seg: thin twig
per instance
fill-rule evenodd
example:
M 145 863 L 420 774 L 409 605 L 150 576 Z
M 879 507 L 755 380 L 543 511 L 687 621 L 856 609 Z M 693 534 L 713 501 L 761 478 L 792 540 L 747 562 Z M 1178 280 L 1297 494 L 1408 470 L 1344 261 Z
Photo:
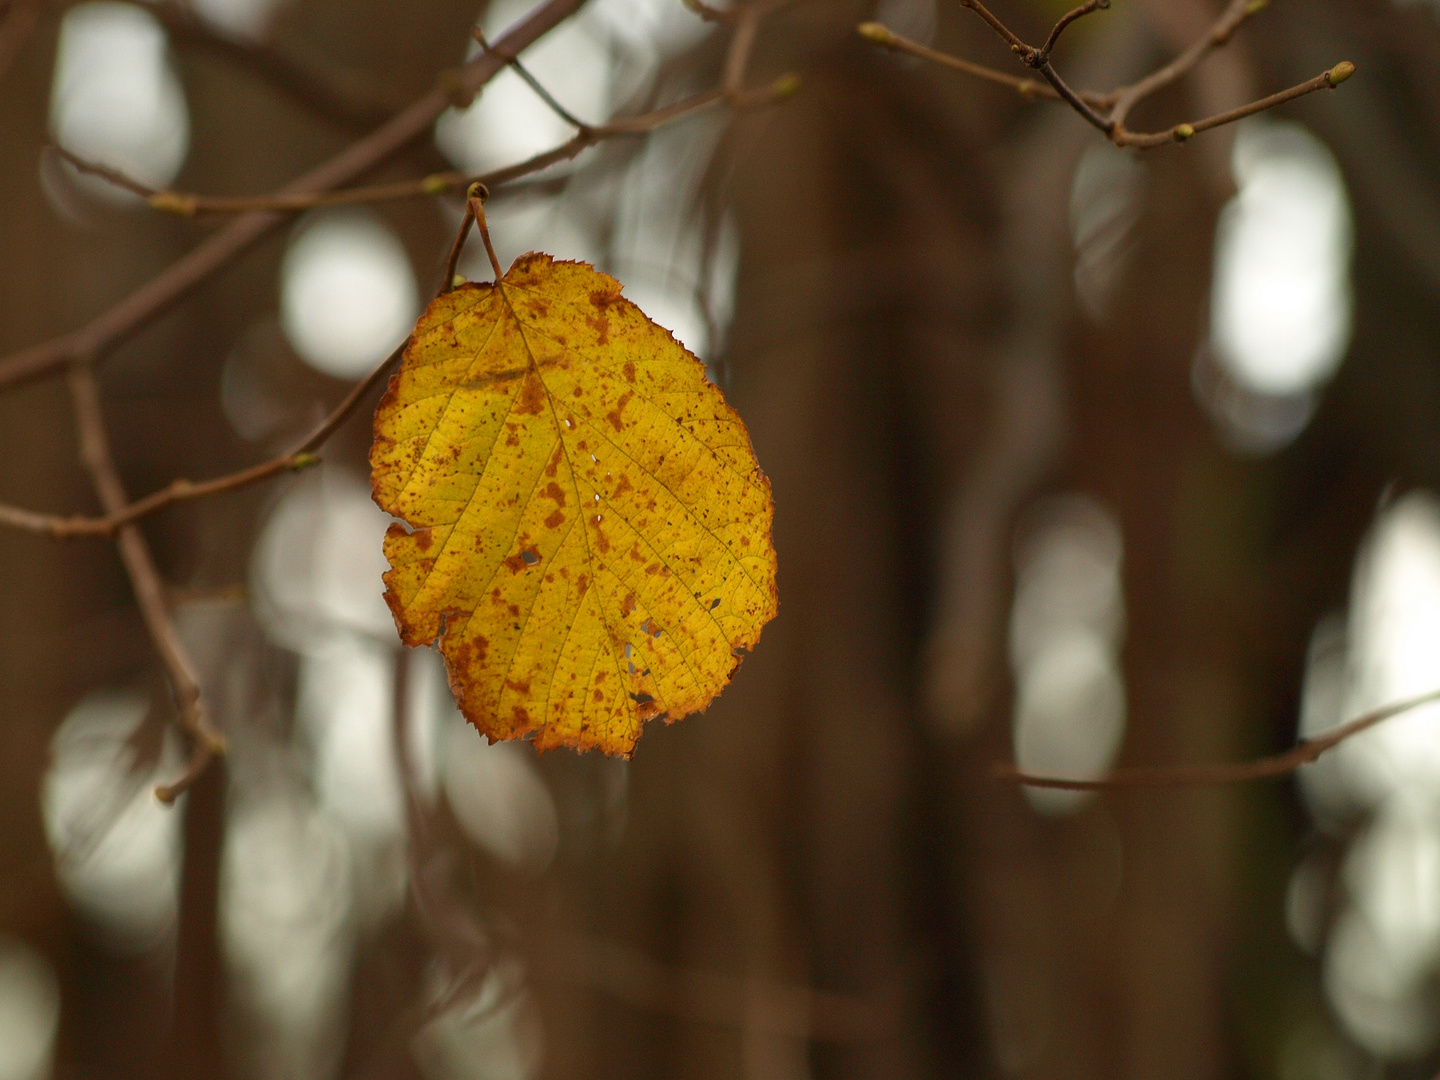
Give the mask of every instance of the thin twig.
M 170 505 L 232 491 L 319 463 L 315 454 L 403 354 L 403 343 L 356 386 L 326 419 L 295 450 L 255 466 L 201 483 L 180 479 L 112 514 L 100 517 L 50 515 L 0 504 L 0 524 L 61 539 L 87 537 L 112 538 L 120 527 Z M 634 134 L 723 99 L 722 91 L 713 90 L 629 121 L 637 126 L 617 130 L 616 134 Z M 508 177 L 527 173 L 576 154 L 591 143 L 578 136 L 554 150 L 492 174 L 495 183 L 503 183 Z M 789 90 L 785 85 L 759 92 L 769 100 Z M 446 280 L 453 280 L 454 271 L 452 266 Z M 595 129 L 595 134 L 604 135 L 603 129 Z
M 1048 59 L 1064 30 L 1073 22 L 1097 10 L 1109 9 L 1110 0 L 1086 0 L 1086 2 L 1065 13 L 1055 24 L 1046 40 L 1039 50 L 1039 54 L 1042 59 Z
M 867 22 L 856 27 L 861 36 L 881 46 L 931 62 L 1016 91 L 1027 100 L 1041 99 L 1058 102 L 1062 100 L 1058 92 L 1047 83 L 1010 74 L 932 49 L 901 35 L 879 22 Z M 1078 91 L 1079 96 L 1089 104 L 1098 108 L 1106 108 L 1113 103 L 1113 96 L 1100 94 L 1090 91 Z
M 58 337 L 0 358 L 0 389 L 56 372 L 78 356 L 97 360 L 142 329 L 284 222 L 285 218 L 272 210 L 245 214 L 224 226 L 156 277 L 84 325 Z M 282 195 L 308 195 L 337 188 L 352 182 L 429 133 L 434 122 L 451 103 L 451 96 L 439 87 L 426 94 L 369 135 L 361 139 L 283 189 Z M 577 10 L 583 0 L 546 0 L 496 41 L 507 52 L 518 52 Z M 460 84 L 476 90 L 503 68 L 499 57 L 481 54 L 460 70 Z
M 419 179 L 307 194 L 273 194 L 257 196 L 208 196 L 150 187 L 111 167 L 84 159 L 57 145 L 50 144 L 41 153 L 57 156 L 82 173 L 103 179 L 144 199 L 152 208 L 185 216 L 204 214 L 233 214 L 260 211 L 297 212 L 323 206 L 362 204 L 438 195 L 463 188 L 473 179 L 463 172 L 451 171 L 430 174 Z
M 1116 129 L 1116 122 L 1100 114 L 1078 93 L 1069 86 L 1058 73 L 1048 59 L 1040 59 L 1032 65 L 1051 85 L 1066 102 L 1081 116 L 1104 133 L 1109 135 Z
M 1187 74 L 1212 50 L 1225 44 L 1243 22 L 1266 6 L 1265 0 L 1230 0 L 1209 30 L 1170 62 L 1135 83 L 1117 90 L 1115 104 L 1110 114 L 1117 124 L 1123 124 L 1131 109 L 1142 100 Z
M 1023 57 L 1026 53 L 1035 51 L 1028 46 L 978 0 L 960 0 L 961 5 L 973 11 L 982 18 L 1011 49 L 1015 53 Z
M 1105 94 L 1073 90 L 1052 66 L 1048 58 L 1063 29 L 1080 17 L 1109 6 L 1109 0 L 1089 0 L 1068 12 L 1057 22 L 1043 46 L 1037 50 L 1021 40 L 978 0 L 959 0 L 988 23 L 1026 65 L 1042 74 L 1048 87 L 930 49 L 897 34 L 879 22 L 863 23 L 857 32 L 876 44 L 1015 89 L 1028 99 L 1062 100 L 1117 145 L 1140 150 L 1187 140 L 1198 133 L 1228 124 L 1322 89 L 1333 89 L 1355 72 L 1354 64 L 1345 60 L 1315 78 L 1237 108 L 1193 122 L 1181 123 L 1163 132 L 1137 133 L 1126 130 L 1124 120 L 1135 104 L 1192 70 L 1210 51 L 1226 43 L 1244 21 L 1266 6 L 1266 0 L 1232 0 L 1204 35 L 1173 60 L 1141 80 Z
M 1331 69 L 1303 83 L 1228 111 L 1189 123 L 1178 124 L 1168 131 L 1155 133 L 1132 133 L 1118 124 L 1111 135 L 1116 145 L 1144 149 L 1172 142 L 1183 142 L 1201 132 L 1228 124 L 1322 89 L 1333 89 L 1350 76 L 1356 70 L 1352 62 L 1344 61 Z
M 315 452 L 345 420 L 402 355 L 403 343 L 350 392 L 330 416 L 294 451 L 255 466 L 198 484 L 182 478 L 138 501 L 112 509 L 103 517 L 49 515 L 0 504 L 0 524 L 57 538 L 112 537 L 125 526 L 166 506 L 238 489 L 318 463 Z M 573 138 L 558 147 L 470 182 L 471 191 L 500 185 L 573 157 L 590 145 L 614 136 L 638 135 L 722 101 L 730 100 L 737 109 L 770 103 L 794 92 L 799 80 L 788 74 L 761 90 L 731 94 L 718 87 L 640 115 L 622 118 L 607 125 L 582 129 Z M 195 199 L 193 205 L 202 206 L 201 198 L 154 191 L 107 167 L 95 165 L 55 146 L 54 151 L 79 168 L 111 180 L 154 201 L 161 197 Z M 440 288 L 442 292 L 452 284 L 461 247 L 471 221 L 476 220 L 471 202 L 467 199 L 467 219 L 456 238 Z M 355 196 L 358 192 L 384 190 L 391 198 L 396 188 L 406 187 L 406 195 L 433 194 L 434 176 L 416 183 L 332 193 Z M 481 235 L 498 281 L 503 274 L 481 216 Z M 762 6 L 769 11 L 789 0 L 770 0 Z M 732 52 L 749 47 L 732 39 Z M 280 208 L 272 202 L 267 211 Z
M 153 208 L 188 216 L 207 213 L 226 214 L 261 212 L 293 213 L 323 206 L 365 204 L 439 195 L 463 189 L 476 181 L 494 189 L 578 155 L 582 150 L 611 138 L 643 134 L 724 100 L 724 92 L 716 89 L 701 92 L 650 112 L 617 119 L 605 125 L 584 128 L 567 142 L 530 158 L 477 177 L 454 171 L 433 173 L 419 179 L 306 194 L 275 194 L 255 196 L 208 196 L 149 187 L 115 169 L 79 157 L 61 147 L 52 145 L 44 152 L 56 154 L 79 171 L 102 178 L 144 198 Z M 784 76 L 769 87 L 740 96 L 734 107 L 743 109 L 773 102 L 793 92 L 799 84 L 794 76 Z
M 592 126 L 571 114 L 528 69 L 517 56 L 500 52 L 489 43 L 480 27 L 476 26 L 472 30 L 472 36 L 485 52 L 499 55 L 562 121 L 582 131 Z
M 100 517 L 68 517 L 41 514 L 0 504 L 0 523 L 61 539 L 84 537 L 111 538 L 125 526 L 167 506 L 240 489 L 285 473 L 303 470 L 320 462 L 315 453 L 342 425 L 403 355 L 407 339 L 360 381 L 322 422 L 291 452 L 254 466 L 201 483 L 179 478 L 163 489 Z
M 720 86 L 727 96 L 736 95 L 741 93 L 751 54 L 757 36 L 762 13 L 758 5 L 751 5 L 741 9 L 726 53 Z
M 194 783 L 215 755 L 225 753 L 225 742 L 206 717 L 199 683 L 189 658 L 171 620 L 162 579 L 154 563 L 147 542 L 138 526 L 132 523 L 119 528 L 117 546 L 148 631 L 169 678 L 181 724 L 192 735 L 192 753 L 185 773 L 171 784 L 156 788 L 156 796 L 168 804 Z M 82 358 L 71 363 L 69 383 L 76 419 L 81 460 L 90 473 L 98 497 L 106 512 L 117 513 L 128 505 L 125 490 L 114 463 L 91 362 Z
M 1126 788 L 1157 788 L 1191 786 L 1218 786 L 1284 777 L 1317 760 L 1322 754 L 1350 738 L 1390 718 L 1440 699 L 1440 688 L 1427 693 L 1382 707 L 1312 739 L 1303 741 L 1288 751 L 1249 762 L 1181 767 L 1138 767 L 1113 770 L 1096 780 L 1076 780 L 1022 773 L 1008 765 L 996 765 L 992 774 L 996 780 L 1036 787 L 1086 791 Z

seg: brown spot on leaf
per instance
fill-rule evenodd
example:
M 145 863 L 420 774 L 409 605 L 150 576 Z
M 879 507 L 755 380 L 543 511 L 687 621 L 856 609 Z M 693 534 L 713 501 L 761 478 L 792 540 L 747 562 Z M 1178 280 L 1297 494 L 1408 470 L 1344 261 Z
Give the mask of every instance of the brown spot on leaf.
M 538 377 L 532 372 L 527 372 L 522 384 L 520 393 L 514 408 L 514 412 L 519 415 L 538 415 L 545 409 L 546 403 L 545 390 Z
M 634 395 L 627 391 L 618 400 L 615 408 L 606 414 L 606 419 L 610 422 L 617 432 L 622 432 L 624 428 L 622 416 L 625 407 Z
M 546 476 L 554 478 L 558 473 L 558 469 L 564 455 L 563 444 L 557 446 L 545 470 Z
M 633 385 L 636 381 L 636 370 L 633 362 L 626 362 L 622 368 L 624 376 L 629 383 Z
M 633 486 L 630 481 L 628 475 L 623 474 L 610 495 L 612 499 L 634 490 Z
M 634 609 L 637 602 L 637 598 L 635 593 L 632 591 L 627 593 L 626 597 L 622 603 L 621 610 L 622 617 L 627 617 Z
M 541 494 L 545 497 L 550 499 L 563 507 L 566 502 L 566 493 L 556 482 L 552 481 L 547 486 Z
M 502 563 L 514 573 L 518 573 L 530 567 L 537 565 L 541 560 L 538 550 L 532 546 L 524 549 L 517 553 L 506 558 Z
M 545 519 L 544 524 L 546 528 L 551 530 L 558 529 L 561 524 L 566 520 L 563 512 L 557 509 Z
M 620 297 L 620 285 L 612 280 L 605 287 L 591 291 L 588 296 L 592 304 L 597 308 L 604 309 L 617 301 Z
M 596 315 L 587 317 L 585 322 L 596 332 L 598 345 L 603 346 L 609 344 L 609 320 L 607 315 L 602 312 Z

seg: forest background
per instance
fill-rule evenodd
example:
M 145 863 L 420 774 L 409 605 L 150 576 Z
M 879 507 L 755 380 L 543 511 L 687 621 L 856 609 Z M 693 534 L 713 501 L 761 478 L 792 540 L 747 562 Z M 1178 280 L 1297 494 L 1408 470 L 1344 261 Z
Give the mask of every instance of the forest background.
M 1418 708 L 1349 742 L 1298 777 L 1248 786 L 1055 793 L 995 782 L 993 764 L 1095 777 L 1113 765 L 1194 765 L 1256 758 L 1440 683 L 1440 8 L 1391 0 L 1279 0 L 1133 112 L 1132 128 L 1163 132 L 1355 63 L 1346 85 L 1144 153 L 1119 149 L 1065 106 L 878 46 L 856 32 L 869 19 L 947 54 L 1034 79 L 975 12 L 951 0 L 771 4 L 749 23 L 664 0 L 590 0 L 523 54 L 529 73 L 568 110 L 592 125 L 723 90 L 665 126 L 607 133 L 546 170 L 492 186 L 489 224 L 504 264 L 531 248 L 593 262 L 700 357 L 744 418 L 775 493 L 782 613 L 709 712 L 648 731 L 631 762 L 483 742 L 457 719 L 432 654 L 401 649 L 380 595 L 382 515 L 367 497 L 370 394 L 319 451 L 321 465 L 156 511 L 134 533 L 152 550 L 160 599 L 228 749 L 170 809 L 152 791 L 188 773 L 171 686 L 115 543 L 6 517 L 0 546 L 0 1080 L 58 1077 L 715 1077 L 1431 1077 L 1440 1066 L 1440 714 Z M 97 514 L 95 420 L 103 416 L 118 481 L 132 498 L 287 455 L 403 337 L 437 282 L 461 215 L 462 181 L 565 144 L 576 130 L 509 68 L 470 103 L 456 67 L 527 14 L 526 3 L 213 0 L 67 4 L 8 0 L 0 16 L 0 503 L 38 515 Z M 119 346 L 26 369 L 226 226 L 225 214 L 179 214 L 66 164 L 49 146 L 108 163 L 149 188 L 219 197 L 274 192 L 439 87 L 456 99 L 432 129 L 353 181 L 431 185 L 421 196 L 298 212 Z M 1205 0 L 1119 0 L 1068 27 L 1053 60 L 1074 86 L 1106 88 L 1138 79 L 1209 33 L 1222 8 Z M 1042 42 L 1064 4 L 997 0 L 995 10 L 1025 41 Z M 489 275 L 477 244 L 460 271 Z

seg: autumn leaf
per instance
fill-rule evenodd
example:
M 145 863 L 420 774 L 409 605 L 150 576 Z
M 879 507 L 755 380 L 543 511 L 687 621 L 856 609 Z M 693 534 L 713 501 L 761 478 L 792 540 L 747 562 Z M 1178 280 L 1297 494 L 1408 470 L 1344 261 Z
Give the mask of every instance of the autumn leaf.
M 533 253 L 519 258 L 498 284 L 466 284 L 438 297 L 423 314 L 376 415 L 371 461 L 375 502 L 409 526 L 392 525 L 385 539 L 387 600 L 406 644 L 438 643 L 464 715 L 492 740 L 534 735 L 536 746 L 594 748 L 628 756 L 648 718 L 677 719 L 704 708 L 722 690 L 777 608 L 770 486 L 756 461 L 745 426 L 693 355 L 622 296 L 620 283 L 587 265 Z

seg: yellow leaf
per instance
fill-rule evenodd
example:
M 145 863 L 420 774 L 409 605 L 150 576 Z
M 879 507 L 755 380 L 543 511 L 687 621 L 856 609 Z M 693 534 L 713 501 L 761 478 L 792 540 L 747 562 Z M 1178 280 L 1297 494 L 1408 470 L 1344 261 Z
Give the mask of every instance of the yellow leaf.
M 770 486 L 754 457 L 747 430 L 692 355 L 620 293 L 620 283 L 588 266 L 533 253 L 518 259 L 499 284 L 466 284 L 436 299 L 423 314 L 376 415 L 371 461 L 375 501 L 410 527 L 392 525 L 385 540 L 387 599 L 406 644 L 438 643 L 464 714 L 492 740 L 531 735 L 540 748 L 571 746 L 628 755 L 649 718 L 677 719 L 704 708 L 724 687 L 777 608 Z

